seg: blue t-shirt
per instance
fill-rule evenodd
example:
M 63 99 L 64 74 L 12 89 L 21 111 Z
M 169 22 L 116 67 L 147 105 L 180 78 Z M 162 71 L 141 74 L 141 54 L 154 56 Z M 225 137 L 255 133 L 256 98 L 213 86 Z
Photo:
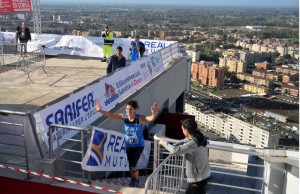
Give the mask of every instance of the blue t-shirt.
M 133 41 L 132 40 L 131 44 L 133 47 L 131 51 L 130 60 L 133 61 L 131 62 L 136 61 L 140 59 L 140 55 L 137 49 L 138 46 L 139 48 L 139 42 Z
M 135 117 L 134 121 L 130 122 L 127 114 L 125 114 L 124 123 L 124 136 L 127 148 L 134 147 L 142 147 L 144 146 L 144 142 L 143 131 L 141 126 L 139 123 L 139 119 L 140 115 L 136 114 Z

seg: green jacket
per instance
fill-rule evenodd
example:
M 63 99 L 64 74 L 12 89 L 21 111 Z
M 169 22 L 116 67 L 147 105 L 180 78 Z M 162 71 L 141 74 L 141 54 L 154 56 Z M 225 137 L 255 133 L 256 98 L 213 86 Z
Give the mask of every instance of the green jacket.
M 109 31 L 108 32 L 102 31 L 102 36 L 104 39 L 104 45 L 111 45 L 111 47 L 114 43 L 113 37 L 113 33 Z

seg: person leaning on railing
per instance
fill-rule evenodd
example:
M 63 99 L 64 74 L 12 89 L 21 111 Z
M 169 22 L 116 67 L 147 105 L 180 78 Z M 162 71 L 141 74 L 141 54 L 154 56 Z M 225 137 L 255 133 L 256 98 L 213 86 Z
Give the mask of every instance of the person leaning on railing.
M 128 101 L 126 107 L 126 114 L 114 114 L 103 110 L 98 100 L 96 100 L 95 109 L 102 114 L 107 117 L 114 119 L 119 119 L 124 121 L 124 135 L 126 146 L 126 152 L 129 164 L 129 168 L 131 173 L 132 178 L 130 184 L 131 187 L 139 187 L 139 172 L 136 166 L 141 155 L 144 149 L 144 143 L 143 130 L 141 126 L 142 122 L 149 122 L 153 121 L 156 117 L 158 110 L 158 106 L 155 102 L 151 108 L 152 115 L 148 116 L 143 116 L 136 113 L 139 104 L 135 101 Z
M 182 131 L 186 138 L 175 145 L 173 145 L 165 141 L 160 140 L 159 144 L 164 146 L 172 154 L 178 155 L 185 154 L 185 159 L 187 180 L 189 184 L 186 190 L 186 194 L 204 194 L 206 193 L 205 189 L 208 179 L 210 175 L 208 155 L 207 140 L 203 134 L 197 129 L 197 124 L 194 120 L 190 119 L 185 119 L 187 120 L 182 121 Z

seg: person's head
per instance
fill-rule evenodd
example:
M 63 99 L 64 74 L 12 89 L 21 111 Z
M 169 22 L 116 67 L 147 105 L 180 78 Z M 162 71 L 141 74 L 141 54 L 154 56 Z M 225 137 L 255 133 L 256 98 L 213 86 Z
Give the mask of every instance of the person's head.
M 115 55 L 116 53 L 117 56 L 121 56 L 122 54 L 122 50 L 123 50 L 121 46 L 118 46 L 116 49 Z
M 196 134 L 198 129 L 196 121 L 191 119 L 186 119 L 182 121 L 181 120 L 182 125 L 181 127 L 183 131 L 183 134 L 187 137 L 188 135 L 192 135 L 192 136 Z
M 108 32 L 109 31 L 109 27 L 107 25 L 105 28 L 105 32 Z
M 139 41 L 140 39 L 141 38 L 137 35 L 136 37 L 135 35 L 135 41 Z
M 24 22 L 22 22 L 21 26 L 22 28 L 26 28 L 26 23 Z
M 21 27 L 19 26 L 17 26 L 16 30 L 18 33 L 21 29 Z
M 136 112 L 139 107 L 138 102 L 134 100 L 130 100 L 132 101 L 128 101 L 126 105 L 126 114 L 131 116 L 132 118 L 136 113 Z

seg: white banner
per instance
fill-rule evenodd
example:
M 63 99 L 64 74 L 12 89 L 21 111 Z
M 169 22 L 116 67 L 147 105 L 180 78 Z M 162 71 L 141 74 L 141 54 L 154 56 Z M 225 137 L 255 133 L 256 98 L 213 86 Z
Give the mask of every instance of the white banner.
M 172 44 L 176 43 L 176 41 L 167 41 L 157 40 L 141 39 L 141 41 L 145 44 L 145 48 L 146 50 L 145 54 L 149 54 L 148 55 L 164 48 L 167 47 Z
M 129 171 L 129 166 L 126 153 L 126 144 L 124 138 L 124 134 L 111 130 L 106 130 L 99 128 L 94 127 L 92 137 L 87 151 L 82 161 L 82 169 L 89 171 Z M 141 169 L 146 168 L 149 160 L 150 151 L 151 147 L 151 142 L 145 140 L 145 148 L 138 162 L 137 168 Z
M 95 99 L 99 100 L 103 109 L 107 111 L 113 108 L 118 103 L 125 99 L 136 90 L 140 88 L 162 72 L 163 72 L 164 68 L 160 52 L 157 52 L 138 61 L 133 62 L 132 64 L 121 69 L 113 73 L 111 76 L 102 78 L 96 83 L 85 88 L 54 104 L 47 106 L 34 114 L 37 128 L 42 135 L 44 142 L 48 145 L 49 134 L 48 133 L 48 129 L 51 124 L 57 124 L 81 127 L 85 127 L 101 116 L 101 114 L 95 111 L 94 105 Z M 76 132 L 65 129 L 57 131 L 53 130 L 53 149 L 55 150 L 57 146 L 57 138 L 61 139 L 60 144 L 66 142 L 61 138 L 71 138 Z
M 49 55 L 57 54 L 74 55 L 101 58 L 103 55 L 102 49 L 104 44 L 104 39 L 101 37 L 79 36 L 68 35 L 46 34 L 36 34 L 32 33 L 32 41 L 28 42 L 31 47 L 28 51 L 36 49 L 43 44 L 45 47 L 45 53 Z M 175 41 L 149 40 L 147 39 L 140 39 L 145 45 L 145 54 L 149 55 L 157 51 L 170 45 L 175 43 Z M 130 46 L 133 39 L 129 38 L 114 38 L 114 44 L 112 50 L 112 55 L 118 46 L 122 46 L 123 50 L 123 55 L 128 58 L 130 51 Z M 15 36 L 15 32 L 3 32 L 1 33 L 3 44 L 16 44 Z
M 7 45 L 11 44 L 15 44 L 16 42 L 16 38 L 15 33 L 11 32 L 1 32 L 2 44 L 6 45 L 9 44 Z

